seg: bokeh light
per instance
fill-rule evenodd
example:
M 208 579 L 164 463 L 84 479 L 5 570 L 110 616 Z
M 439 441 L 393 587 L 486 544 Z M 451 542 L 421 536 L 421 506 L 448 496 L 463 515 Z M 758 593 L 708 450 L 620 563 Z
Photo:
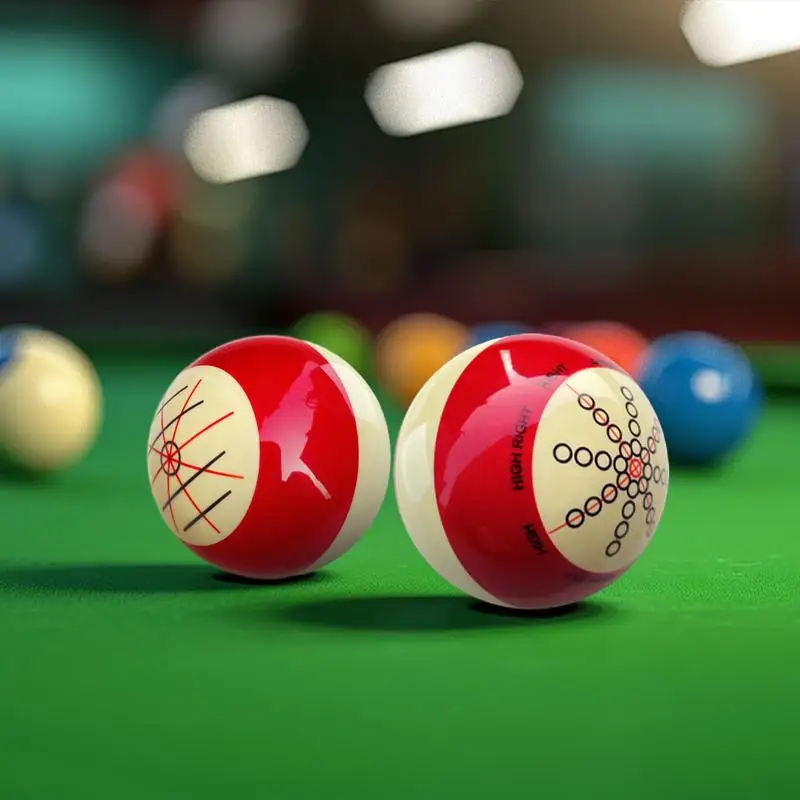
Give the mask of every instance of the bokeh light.
M 506 49 L 483 43 L 472 43 L 380 67 L 369 79 L 366 94 L 366 100 L 379 126 L 388 134 L 399 137 L 410 136 L 504 116 L 511 112 L 523 87 L 523 77 L 511 53 Z
M 754 2 L 739 0 L 691 0 L 685 6 L 681 22 L 683 32 L 699 60 L 710 66 L 722 67 L 783 54 L 800 49 L 800 4 L 791 0 L 758 0 Z
M 277 98 L 258 96 L 202 112 L 196 116 L 190 125 L 184 144 L 187 158 L 198 175 L 213 183 L 229 183 L 288 170 L 297 164 L 308 141 L 309 133 L 301 114 L 294 104 Z

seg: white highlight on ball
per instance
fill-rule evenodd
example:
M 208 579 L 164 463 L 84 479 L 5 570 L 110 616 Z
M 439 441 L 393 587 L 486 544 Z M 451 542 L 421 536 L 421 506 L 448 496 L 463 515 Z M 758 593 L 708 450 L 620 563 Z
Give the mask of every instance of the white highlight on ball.
M 147 464 L 153 496 L 164 521 L 178 538 L 190 545 L 207 547 L 228 538 L 243 520 L 254 495 L 259 472 L 260 452 L 258 424 L 247 394 L 233 377 L 216 367 L 201 365 L 187 368 L 178 375 L 164 394 L 151 424 L 148 442 Z
M 731 388 L 729 377 L 716 370 L 708 368 L 699 370 L 692 375 L 691 382 L 691 388 L 696 397 L 707 403 L 718 403 L 723 401 L 729 396 Z

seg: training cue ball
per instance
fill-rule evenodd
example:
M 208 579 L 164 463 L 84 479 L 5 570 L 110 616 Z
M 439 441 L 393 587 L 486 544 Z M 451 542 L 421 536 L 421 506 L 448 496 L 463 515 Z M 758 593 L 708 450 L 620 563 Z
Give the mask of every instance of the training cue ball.
M 312 572 L 340 557 L 357 542 L 375 518 L 387 490 L 390 467 L 390 443 L 386 422 L 376 397 L 361 376 L 339 356 L 319 346 L 284 336 L 256 336 L 229 342 L 203 355 L 180 373 L 166 391 L 157 408 L 149 434 L 147 464 L 153 496 L 167 526 L 194 553 L 222 570 L 250 579 L 275 580 Z
M 21 471 L 33 473 L 54 473 L 73 466 L 87 454 L 95 443 L 102 423 L 103 401 L 101 382 L 91 361 L 78 347 L 61 335 L 36 327 L 20 326 L 0 330 L 0 451 L 5 464 Z
M 667 495 L 668 459 L 659 421 L 644 394 L 632 378 L 598 352 L 563 338 L 530 334 L 482 344 L 461 353 L 434 374 L 408 408 L 395 448 L 395 488 L 401 516 L 415 545 L 432 567 L 453 586 L 485 602 L 520 609 L 544 609 L 573 604 L 599 591 L 621 576 L 645 550 L 659 522 Z

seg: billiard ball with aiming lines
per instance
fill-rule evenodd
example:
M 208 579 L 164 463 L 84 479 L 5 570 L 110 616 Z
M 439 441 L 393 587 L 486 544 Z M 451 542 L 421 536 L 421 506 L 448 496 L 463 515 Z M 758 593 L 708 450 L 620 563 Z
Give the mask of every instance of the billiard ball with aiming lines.
M 414 544 L 433 568 L 455 587 L 489 603 L 523 609 L 543 609 L 579 602 L 615 581 L 638 559 L 650 541 L 660 519 L 667 495 L 668 459 L 660 424 L 644 393 L 627 373 L 596 351 L 564 338 L 532 334 L 509 337 L 478 345 L 456 356 L 433 376 L 414 399 L 401 426 L 395 452 L 395 487 L 400 512 Z
M 155 413 L 149 434 L 147 462 L 152 492 L 164 522 L 183 543 L 203 559 L 228 572 L 253 579 L 280 579 L 314 571 L 344 554 L 370 526 L 384 499 L 389 477 L 390 449 L 387 425 L 377 399 L 362 377 L 347 363 L 326 349 L 290 337 L 262 336 L 236 340 L 212 350 L 182 371 L 168 388 Z

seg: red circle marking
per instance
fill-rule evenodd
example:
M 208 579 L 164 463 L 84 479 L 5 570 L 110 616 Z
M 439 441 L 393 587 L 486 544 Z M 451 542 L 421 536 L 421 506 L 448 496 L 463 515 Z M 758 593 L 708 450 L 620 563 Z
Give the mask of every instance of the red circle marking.
M 591 349 L 556 337 L 522 335 L 489 345 L 469 362 L 450 393 L 439 421 L 434 458 L 434 486 L 444 532 L 459 562 L 476 583 L 500 601 L 515 606 L 562 605 L 577 601 L 613 582 L 620 572 L 603 575 L 585 572 L 568 561 L 554 545 L 540 515 L 531 474 L 534 441 L 542 413 L 555 390 L 580 371 L 594 367 L 619 368 Z M 514 480 L 511 464 L 521 464 L 520 480 Z M 538 547 L 532 547 L 530 536 L 538 538 Z M 582 584 L 592 584 L 591 592 Z
M 345 389 L 333 367 L 313 346 L 287 337 L 261 336 L 242 339 L 224 345 L 199 358 L 192 366 L 212 366 L 224 370 L 238 382 L 249 398 L 256 420 L 260 442 L 258 476 L 254 494 L 244 518 L 232 534 L 214 545 L 188 547 L 221 568 L 252 578 L 277 578 L 303 571 L 321 557 L 337 537 L 351 507 L 359 471 L 357 423 Z M 184 447 L 186 458 L 191 458 L 191 447 Z
M 631 478 L 637 480 L 642 477 L 643 472 L 643 468 L 642 461 L 638 458 L 633 457 L 629 463 L 629 474 Z

